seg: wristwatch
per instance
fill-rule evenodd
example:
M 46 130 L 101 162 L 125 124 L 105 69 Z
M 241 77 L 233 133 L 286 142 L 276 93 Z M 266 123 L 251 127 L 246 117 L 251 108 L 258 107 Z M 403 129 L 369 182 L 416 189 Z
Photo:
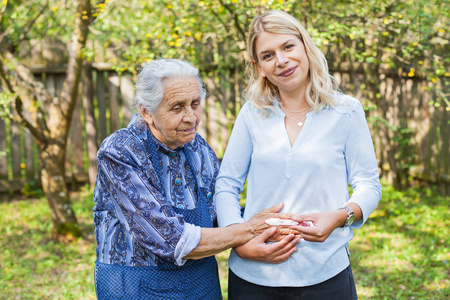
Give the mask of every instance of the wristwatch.
M 339 210 L 343 209 L 347 210 L 347 218 L 343 226 L 341 227 L 348 227 L 352 225 L 354 221 L 354 213 L 352 209 L 346 206 L 339 208 Z

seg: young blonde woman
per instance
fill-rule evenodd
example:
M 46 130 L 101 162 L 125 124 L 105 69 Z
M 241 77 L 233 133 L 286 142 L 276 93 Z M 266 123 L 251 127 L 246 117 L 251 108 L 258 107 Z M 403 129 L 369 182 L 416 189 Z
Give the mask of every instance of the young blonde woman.
M 353 238 L 353 230 L 361 227 L 376 207 L 381 197 L 378 169 L 371 138 L 363 109 L 359 101 L 339 92 L 333 78 L 329 74 L 326 59 L 299 21 L 283 11 L 269 11 L 255 18 L 251 24 L 247 44 L 249 63 L 248 69 L 249 83 L 245 93 L 247 102 L 241 109 L 228 144 L 217 180 L 214 199 L 220 227 L 243 222 L 262 209 L 283 201 L 285 212 L 298 214 L 294 219 L 300 223 L 291 228 L 300 232 L 302 238 L 296 246 L 296 251 L 284 262 L 275 264 L 262 253 L 255 250 L 257 241 L 253 240 L 232 250 L 229 260 L 229 299 L 340 299 L 358 299 L 349 260 L 348 242 Z M 240 215 L 239 196 L 247 179 L 247 197 L 244 215 Z M 348 183 L 353 187 L 352 197 L 348 191 Z

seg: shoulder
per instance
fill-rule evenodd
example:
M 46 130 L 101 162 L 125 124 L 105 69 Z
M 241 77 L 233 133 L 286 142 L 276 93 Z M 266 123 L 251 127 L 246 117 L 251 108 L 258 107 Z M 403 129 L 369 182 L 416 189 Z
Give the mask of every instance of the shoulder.
M 104 140 L 101 145 L 97 154 L 97 160 L 101 160 L 107 158 L 128 162 L 136 160 L 141 161 L 141 162 L 146 160 L 145 150 L 145 146 L 142 140 L 128 127 L 127 128 L 123 128 L 113 133 Z
M 242 107 L 240 109 L 239 114 L 247 114 L 251 112 L 256 112 L 257 110 L 257 109 L 250 101 L 246 101 Z
M 273 108 L 267 108 L 263 110 L 255 106 L 252 102 L 248 101 L 241 107 L 241 108 L 239 112 L 238 119 L 241 118 L 245 118 L 245 119 L 249 118 L 264 119 L 271 116 L 276 112 Z
M 133 136 L 128 128 L 122 128 L 108 136 L 109 137 L 105 138 L 101 145 L 99 149 L 99 153 L 101 151 L 106 151 L 109 149 L 113 148 L 122 147 L 131 139 L 133 139 Z
M 361 103 L 358 99 L 355 98 L 345 94 L 337 94 L 336 97 L 336 103 L 334 109 L 339 113 L 341 113 L 353 115 L 356 111 L 361 110 L 363 110 Z
M 148 127 L 146 123 L 135 114 L 126 128 L 122 128 L 108 136 L 101 144 L 100 150 L 104 150 L 112 148 L 117 149 L 127 148 L 131 145 L 143 145 L 144 141 L 148 139 Z

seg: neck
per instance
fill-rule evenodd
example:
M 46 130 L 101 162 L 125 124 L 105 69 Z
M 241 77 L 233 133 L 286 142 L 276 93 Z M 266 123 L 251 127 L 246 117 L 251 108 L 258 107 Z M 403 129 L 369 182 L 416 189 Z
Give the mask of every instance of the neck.
M 286 109 L 296 111 L 294 110 L 299 110 L 307 108 L 309 105 L 307 101 L 306 102 L 306 97 L 305 93 L 299 93 L 301 94 L 295 93 L 284 93 L 280 92 L 279 96 L 279 100 L 281 101 L 283 105 Z

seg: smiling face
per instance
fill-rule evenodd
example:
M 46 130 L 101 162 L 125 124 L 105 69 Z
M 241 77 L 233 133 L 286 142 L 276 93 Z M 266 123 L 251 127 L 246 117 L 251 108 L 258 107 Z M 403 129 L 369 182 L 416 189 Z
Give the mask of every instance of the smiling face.
M 140 110 L 152 133 L 158 140 L 171 149 L 175 149 L 191 141 L 195 138 L 198 126 L 201 120 L 202 109 L 201 106 L 201 94 L 198 82 L 195 77 L 172 77 L 163 80 L 164 91 L 165 91 L 163 100 L 155 112 L 149 112 L 140 105 Z
M 255 44 L 255 48 L 257 57 L 257 65 L 260 75 L 267 78 L 270 82 L 278 87 L 281 96 L 285 93 L 298 93 L 304 91 L 307 85 L 309 77 L 309 63 L 303 42 L 296 35 L 288 34 L 278 34 L 266 32 L 262 32 L 258 37 Z

